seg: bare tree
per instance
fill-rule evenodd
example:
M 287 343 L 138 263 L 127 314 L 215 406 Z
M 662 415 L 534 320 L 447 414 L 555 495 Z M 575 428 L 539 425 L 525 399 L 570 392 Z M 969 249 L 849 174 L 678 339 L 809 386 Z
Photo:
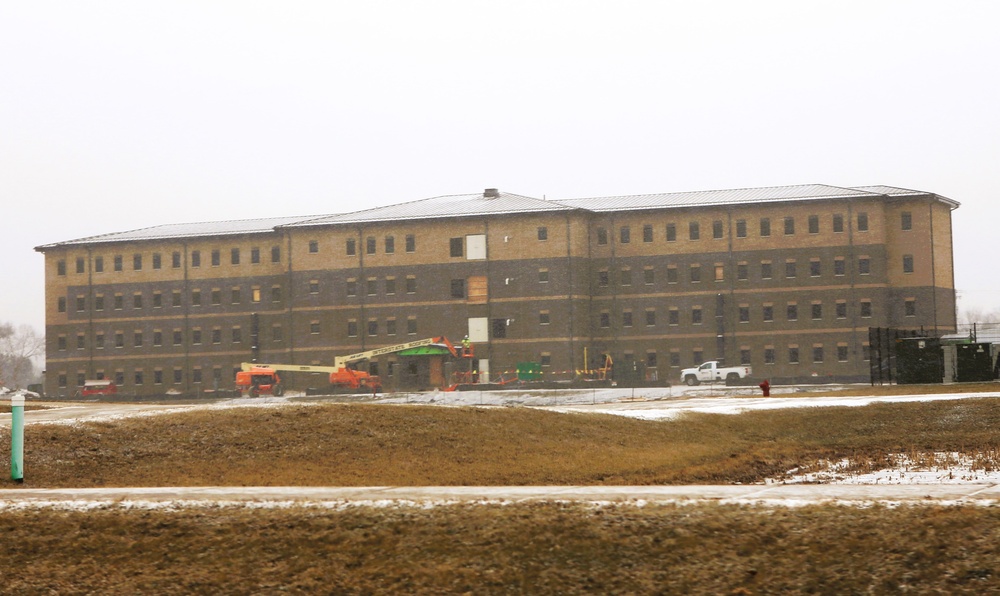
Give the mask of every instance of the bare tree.
M 28 325 L 22 325 L 15 327 L 9 323 L 1 323 L 0 328 L 0 384 L 16 389 L 24 387 L 33 381 L 37 375 L 36 371 L 35 360 L 44 355 L 45 343 L 44 336 L 38 335 L 34 328 Z

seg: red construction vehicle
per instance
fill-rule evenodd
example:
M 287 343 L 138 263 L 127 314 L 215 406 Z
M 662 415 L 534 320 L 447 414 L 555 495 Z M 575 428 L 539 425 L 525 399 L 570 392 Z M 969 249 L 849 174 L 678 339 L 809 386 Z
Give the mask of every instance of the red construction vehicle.
M 459 357 L 459 353 L 446 337 L 434 337 L 375 349 L 335 358 L 334 366 L 241 363 L 241 371 L 237 373 L 237 387 L 244 393 L 248 391 L 253 396 L 270 393 L 279 396 L 283 390 L 276 371 L 307 372 L 329 372 L 329 381 L 332 386 L 366 392 L 378 393 L 383 389 L 378 376 L 351 367 L 350 365 L 382 355 L 428 346 L 445 348 L 453 357 Z M 472 356 L 471 345 L 463 341 L 463 355 Z

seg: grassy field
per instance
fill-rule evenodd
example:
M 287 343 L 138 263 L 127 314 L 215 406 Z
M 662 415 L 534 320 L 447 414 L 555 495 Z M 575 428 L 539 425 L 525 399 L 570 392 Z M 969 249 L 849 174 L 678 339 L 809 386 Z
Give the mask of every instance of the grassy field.
M 0 510 L 0 569 L 6 569 L 0 593 L 547 593 L 982 593 L 1000 590 L 1000 509 L 932 506 L 853 508 L 826 505 L 792 509 L 727 506 L 595 506 L 537 503 L 521 505 L 256 509 L 232 507 L 131 510 L 115 507 L 92 511 Z M 1000 464 L 1000 399 L 967 400 L 751 412 L 735 416 L 692 414 L 671 421 L 645 421 L 606 415 L 552 413 L 524 408 L 457 408 L 362 405 L 287 406 L 203 411 L 75 425 L 27 425 L 24 485 L 36 487 L 245 485 L 414 485 L 661 484 L 754 482 L 824 459 L 851 458 L 859 470 L 875 466 L 893 455 L 954 451 L 977 456 L 984 469 Z M 9 433 L 1 431 L 0 462 L 9 461 Z

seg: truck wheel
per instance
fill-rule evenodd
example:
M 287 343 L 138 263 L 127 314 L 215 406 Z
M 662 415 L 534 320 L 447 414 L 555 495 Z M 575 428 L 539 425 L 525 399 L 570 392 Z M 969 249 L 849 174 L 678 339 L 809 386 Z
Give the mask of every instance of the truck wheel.
M 284 389 L 282 384 L 277 384 L 273 387 L 272 391 L 273 395 L 277 397 L 281 397 L 284 393 Z
M 255 386 L 250 388 L 249 395 L 254 398 L 259 397 L 260 393 L 258 387 Z
M 736 373 L 729 373 L 726 377 L 726 386 L 733 386 L 739 384 L 739 375 Z
M 686 384 L 689 386 L 695 386 L 699 384 L 699 382 L 697 378 L 696 377 L 692 375 L 688 375 L 685 379 Z

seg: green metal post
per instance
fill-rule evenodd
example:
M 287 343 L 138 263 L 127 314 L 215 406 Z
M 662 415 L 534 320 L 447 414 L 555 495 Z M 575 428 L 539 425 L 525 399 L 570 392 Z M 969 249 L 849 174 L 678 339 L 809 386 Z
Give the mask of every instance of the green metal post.
M 25 399 L 23 395 L 15 395 L 11 397 L 12 416 L 11 421 L 11 438 L 12 442 L 11 455 L 11 478 L 17 483 L 23 482 L 23 452 L 24 430 L 24 401 Z

